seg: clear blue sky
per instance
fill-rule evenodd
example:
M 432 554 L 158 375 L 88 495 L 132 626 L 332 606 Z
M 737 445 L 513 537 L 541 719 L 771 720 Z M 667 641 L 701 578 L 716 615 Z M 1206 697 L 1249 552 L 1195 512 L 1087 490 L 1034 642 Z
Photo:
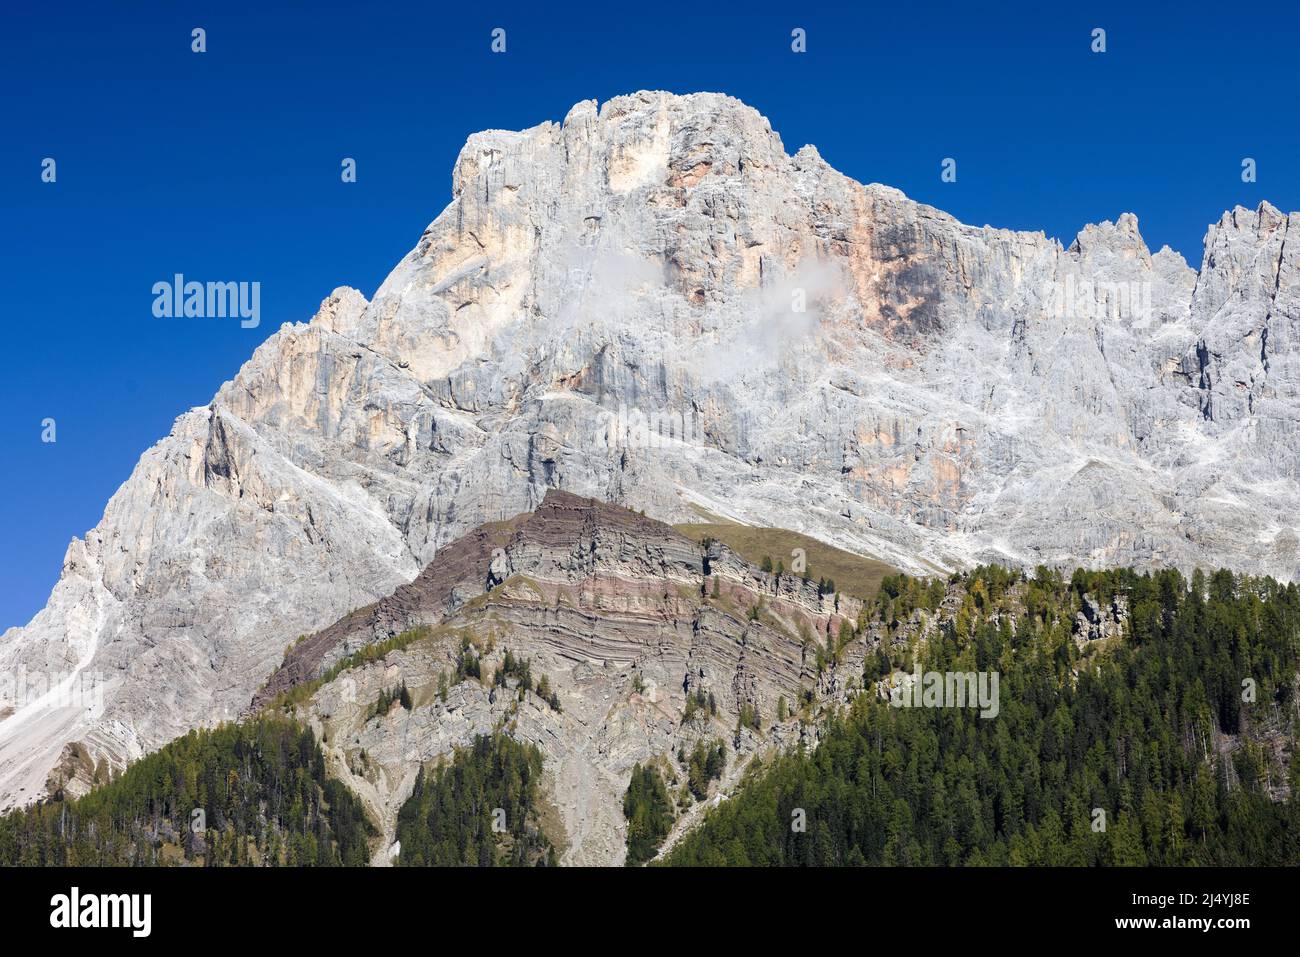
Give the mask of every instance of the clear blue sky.
M 1299 17 L 1294 3 L 1168 4 L 1146 13 L 1123 4 L 746 4 L 743 20 L 726 15 L 735 4 L 549 4 L 333 3 L 9 4 L 0 42 L 0 249 L 6 360 L 0 388 L 0 628 L 24 623 L 45 603 L 70 538 L 91 529 L 142 451 L 168 432 L 176 414 L 203 403 L 282 322 L 306 320 L 332 287 L 351 284 L 369 296 L 449 199 L 451 166 L 468 133 L 561 119 L 574 102 L 644 89 L 721 90 L 767 114 L 790 152 L 811 141 L 831 164 L 859 180 L 885 182 L 972 223 L 1043 230 L 1067 243 L 1084 224 L 1135 211 L 1151 248 L 1168 243 L 1199 267 L 1201 236 L 1223 209 L 1267 199 L 1286 210 L 1300 209 L 1300 127 L 1297 123 Z M 246 331 L 235 320 L 156 320 L 150 287 L 178 272 L 200 279 L 258 280 L 262 285 L 262 324 Z M 941 183 L 938 164 L 948 156 L 958 159 L 958 182 Z M 1246 155 L 1258 161 L 1258 183 L 1242 184 L 1239 165 Z M 359 182 L 340 183 L 340 159 L 357 158 Z M 205 27 L 209 52 L 190 53 L 190 30 Z M 507 29 L 507 54 L 490 53 L 490 30 Z M 793 27 L 807 29 L 808 53 L 789 51 Z M 57 159 L 57 184 L 40 182 L 42 158 Z M 1089 51 L 1093 27 L 1107 29 L 1107 53 Z M 57 443 L 41 443 L 41 421 L 57 420 Z

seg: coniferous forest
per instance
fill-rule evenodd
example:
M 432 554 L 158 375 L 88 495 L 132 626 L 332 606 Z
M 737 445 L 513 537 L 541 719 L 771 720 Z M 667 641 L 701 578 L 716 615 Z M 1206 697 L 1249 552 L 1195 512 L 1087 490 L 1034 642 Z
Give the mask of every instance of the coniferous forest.
M 1070 580 L 1044 568 L 1031 575 L 988 566 L 944 581 L 889 576 L 844 641 L 828 642 L 819 657 L 827 668 L 850 668 L 863 692 L 822 722 L 815 748 L 756 758 L 739 791 L 706 814 L 666 855 L 673 865 L 1187 865 L 1300 864 L 1300 764 L 1293 757 L 1300 723 L 1300 588 L 1268 579 L 1197 573 L 1076 572 Z M 378 833 L 349 789 L 327 775 L 324 754 L 308 729 L 273 711 L 243 723 L 188 733 L 81 798 L 53 800 L 0 817 L 0 865 L 360 865 L 369 862 Z M 538 749 L 497 731 L 422 771 L 396 822 L 401 865 L 550 865 L 558 856 L 541 783 L 543 758 Z M 923 671 L 996 673 L 1000 677 L 997 715 L 961 707 L 893 707 L 887 685 L 915 667 Z M 635 768 L 624 801 L 631 865 L 653 859 L 676 814 L 657 767 Z M 726 755 L 700 744 L 690 759 L 698 800 Z
M 540 751 L 503 733 L 477 736 L 470 747 L 457 750 L 451 760 L 429 771 L 421 769 L 413 792 L 399 812 L 396 834 L 401 846 L 399 866 L 539 866 L 555 864 L 556 849 L 541 827 L 540 781 L 543 761 Z
M 659 771 L 653 766 L 638 763 L 634 766 L 623 804 L 624 815 L 628 823 L 626 865 L 636 866 L 653 858 L 670 830 L 675 816 L 675 810 L 666 785 Z
M 327 776 L 323 753 L 309 729 L 285 718 L 270 714 L 244 723 L 191 732 L 129 767 L 120 777 L 73 801 L 56 799 L 0 817 L 0 864 L 92 866 L 199 864 L 211 866 L 240 865 L 334 866 L 368 864 L 367 840 L 375 833 L 359 802 L 341 782 Z
M 1000 713 L 990 720 L 964 708 L 897 708 L 878 693 L 863 694 L 831 721 L 816 749 L 779 756 L 672 849 L 667 863 L 681 865 L 1272 865 L 1300 863 L 1300 763 L 1291 755 L 1297 739 L 1297 631 L 1300 626 L 1300 588 L 1223 572 L 1186 579 L 1176 571 L 1077 573 L 1069 582 L 1042 568 L 1031 578 L 994 567 L 972 572 L 933 640 L 909 644 L 884 641 L 878 654 L 867 654 L 863 677 L 869 685 L 894 668 L 910 669 L 913 655 L 926 671 L 1000 671 Z M 946 589 L 900 576 L 887 580 L 868 615 L 889 635 L 899 635 L 916 610 L 936 610 Z M 1108 641 L 1075 641 L 1078 610 L 1085 593 L 1103 607 L 1119 596 L 1130 610 L 1123 635 Z

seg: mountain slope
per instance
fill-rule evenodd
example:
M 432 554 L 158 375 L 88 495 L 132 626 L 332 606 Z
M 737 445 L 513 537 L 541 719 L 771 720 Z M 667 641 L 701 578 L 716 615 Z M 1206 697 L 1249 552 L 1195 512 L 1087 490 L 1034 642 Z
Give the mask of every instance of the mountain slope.
M 491 530 L 511 529 L 478 579 L 463 577 L 449 600 L 407 602 L 414 590 L 429 597 L 466 567 L 460 558 L 482 539 L 478 529 L 440 553 L 410 588 L 399 589 L 405 615 L 393 617 L 394 600 L 386 599 L 297 643 L 256 700 L 256 706 L 283 709 L 311 726 L 321 740 L 331 773 L 347 784 L 381 827 L 385 848 L 397 838 L 400 814 L 424 768 L 500 728 L 538 751 L 565 838 L 558 860 L 566 864 L 619 864 L 624 852 L 623 796 L 633 764 L 690 752 L 701 742 L 725 741 L 732 757 L 722 783 L 732 783 L 752 755 L 771 745 L 786 746 L 816 732 L 797 723 L 777 724 L 783 698 L 790 713 L 807 692 L 824 686 L 825 649 L 864 607 L 858 598 L 818 592 L 817 584 L 788 574 L 779 578 L 749 564 L 717 541 L 704 548 L 668 526 L 610 504 L 551 490 L 536 511 Z M 412 707 L 393 707 L 395 688 L 406 688 Z M 676 759 L 684 777 L 689 760 Z
M 1188 582 L 1174 570 L 1147 577 L 1120 570 L 1065 581 L 1051 574 L 1025 578 L 991 567 L 960 577 L 940 606 L 911 584 L 877 603 L 873 616 L 881 643 L 866 659 L 867 678 L 880 681 L 880 695 L 864 694 L 827 726 L 816 750 L 782 755 L 666 853 L 666 862 L 680 865 L 1221 865 L 1300 864 L 1300 762 L 1294 760 L 1300 726 L 1300 588 L 1220 572 Z M 913 654 L 920 669 L 942 673 L 993 669 L 1000 673 L 1000 712 L 990 721 L 963 707 L 896 708 L 883 692 L 904 677 L 891 669 Z M 1112 636 L 1090 638 L 1089 607 L 1120 609 Z
M 643 93 L 575 106 L 562 123 L 472 135 L 453 170 L 452 201 L 369 301 L 352 289 L 335 290 L 309 324 L 285 325 L 205 407 L 185 412 L 108 503 L 102 523 L 71 546 L 47 608 L 0 639 L 0 672 L 38 674 L 53 693 L 33 696 L 0 723 L 0 806 L 30 802 L 46 790 L 52 767 L 82 752 L 115 768 L 191 728 L 237 714 L 278 664 L 286 644 L 394 591 L 468 529 L 534 509 L 552 487 L 626 504 L 666 521 L 696 521 L 701 509 L 731 522 L 792 529 L 916 572 L 988 559 L 1027 564 L 1213 564 L 1292 577 L 1297 567 L 1300 283 L 1294 214 L 1236 208 L 1210 227 L 1199 273 L 1170 251 L 1149 252 L 1131 215 L 1084 229 L 1068 249 L 1040 234 L 969 227 L 888 187 L 851 182 L 807 146 L 791 156 L 758 112 L 724 95 Z M 66 702 L 65 687 L 90 682 L 103 695 L 89 706 Z
M 191 733 L 130 767 L 122 776 L 78 799 L 60 800 L 0 816 L 0 864 L 8 866 L 66 866 L 87 867 L 203 864 L 209 866 L 332 866 L 365 864 L 374 830 L 354 796 L 336 780 L 327 777 L 322 752 L 309 730 L 274 715 Z

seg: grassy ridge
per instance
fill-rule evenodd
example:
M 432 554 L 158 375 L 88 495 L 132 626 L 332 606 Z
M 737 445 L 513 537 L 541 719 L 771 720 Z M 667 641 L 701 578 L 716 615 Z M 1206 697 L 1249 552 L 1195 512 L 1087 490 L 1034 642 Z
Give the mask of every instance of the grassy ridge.
M 761 565 L 766 556 L 774 563 L 781 562 L 789 570 L 793 549 L 802 549 L 806 555 L 808 576 L 815 581 L 823 577 L 834 580 L 840 592 L 865 599 L 873 597 L 886 576 L 896 573 L 896 569 L 886 563 L 843 550 L 806 535 L 786 529 L 748 526 L 729 522 L 687 523 L 674 526 L 677 531 L 697 542 L 709 538 L 721 541 L 751 564 Z

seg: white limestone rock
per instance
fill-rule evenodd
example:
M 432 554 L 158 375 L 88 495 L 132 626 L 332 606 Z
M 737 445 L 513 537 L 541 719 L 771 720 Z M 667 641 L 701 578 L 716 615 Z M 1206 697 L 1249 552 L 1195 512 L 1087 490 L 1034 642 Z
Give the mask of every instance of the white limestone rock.
M 482 522 L 533 509 L 552 486 L 621 503 L 673 522 L 712 513 L 740 521 L 793 528 L 920 572 L 980 562 L 1217 566 L 1296 577 L 1300 406 L 1300 244 L 1288 235 L 1300 214 L 1236 208 L 1210 228 L 1199 273 L 1167 249 L 1150 254 L 1131 213 L 1083 230 L 1068 249 L 1041 234 L 967 226 L 886 186 L 858 184 L 832 169 L 811 146 L 790 155 L 762 115 L 726 95 L 644 92 L 573 107 L 563 123 L 471 135 L 453 170 L 452 200 L 368 303 L 356 290 L 335 290 L 310 324 L 282 327 L 205 408 L 185 412 L 108 503 L 102 522 L 73 545 L 48 605 L 30 624 L 0 636 L 0 674 L 99 675 L 103 707 L 56 706 L 38 696 L 0 722 L 0 806 L 34 800 L 69 741 L 117 767 L 189 728 L 239 713 L 279 660 L 286 644 L 409 581 L 441 546 Z M 673 436 L 608 442 L 639 414 L 677 423 Z

